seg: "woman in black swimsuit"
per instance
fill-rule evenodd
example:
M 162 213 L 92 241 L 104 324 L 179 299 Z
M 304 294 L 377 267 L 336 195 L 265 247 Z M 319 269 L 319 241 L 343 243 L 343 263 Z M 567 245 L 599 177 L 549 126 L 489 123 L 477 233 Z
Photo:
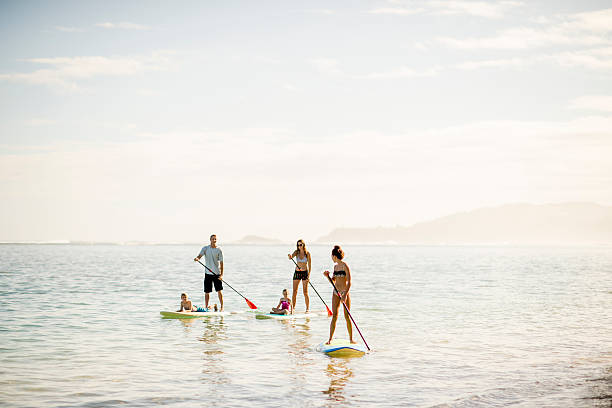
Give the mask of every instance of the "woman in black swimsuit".
M 297 266 L 294 273 L 293 278 L 292 309 L 292 314 L 295 309 L 297 293 L 300 280 L 302 281 L 303 291 L 307 314 L 309 310 L 308 282 L 311 269 L 311 254 L 306 250 L 306 246 L 303 240 L 299 239 L 296 244 L 297 248 L 292 254 L 288 254 L 289 259 L 296 258 L 296 262 Z
M 344 251 L 337 245 L 333 248 L 331 256 L 334 263 L 335 263 L 333 275 L 331 278 L 329 275 L 329 271 L 325 271 L 324 275 L 333 281 L 340 295 L 340 298 L 335 291 L 332 298 L 332 306 L 333 316 L 330 323 L 330 330 L 329 339 L 326 344 L 330 344 L 332 340 L 338 318 L 339 308 L 342 300 L 350 311 L 351 301 L 349 293 L 351 285 L 351 274 L 349 266 L 342 260 L 344 257 Z M 357 343 L 353 340 L 352 333 L 352 326 L 350 318 L 347 311 L 344 309 L 344 315 L 346 322 L 350 343 Z

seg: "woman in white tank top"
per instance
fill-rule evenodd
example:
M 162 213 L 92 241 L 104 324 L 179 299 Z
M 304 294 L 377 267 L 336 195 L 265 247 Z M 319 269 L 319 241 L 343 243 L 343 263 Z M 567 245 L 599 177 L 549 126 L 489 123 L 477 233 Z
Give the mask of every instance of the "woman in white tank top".
M 302 282 L 304 298 L 305 298 L 306 312 L 310 310 L 309 309 L 308 282 L 311 269 L 311 255 L 306 249 L 305 242 L 301 239 L 299 239 L 296 245 L 297 249 L 292 254 L 288 254 L 289 259 L 295 258 L 297 266 L 294 273 L 293 278 L 292 310 L 296 310 L 295 309 L 297 295 L 300 279 Z

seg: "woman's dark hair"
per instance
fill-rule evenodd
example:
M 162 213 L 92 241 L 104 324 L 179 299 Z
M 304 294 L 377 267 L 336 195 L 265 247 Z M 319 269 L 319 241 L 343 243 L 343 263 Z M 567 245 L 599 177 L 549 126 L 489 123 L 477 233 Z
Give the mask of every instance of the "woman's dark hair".
M 339 245 L 335 245 L 332 251 L 332 255 L 341 260 L 344 258 L 344 252 Z

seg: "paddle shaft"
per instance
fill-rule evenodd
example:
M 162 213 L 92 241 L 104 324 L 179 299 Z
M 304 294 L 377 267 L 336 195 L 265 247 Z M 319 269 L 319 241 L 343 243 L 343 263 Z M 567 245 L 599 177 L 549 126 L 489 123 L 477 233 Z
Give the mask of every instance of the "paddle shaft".
M 370 348 L 367 343 L 356 323 L 351 314 L 347 306 L 341 296 L 339 292 L 331 278 L 327 276 L 328 279 L 332 285 L 336 293 L 340 299 L 343 305 L 345 310 L 349 316 L 351 320 L 361 337 L 368 350 L 370 350 Z
M 313 289 L 320 299 L 324 304 L 329 312 L 331 313 L 331 312 L 329 308 L 314 286 L 312 284 L 309 278 L 308 281 L 310 285 Z M 299 267 L 296 262 L 292 257 L 291 259 L 296 266 L 296 267 L 300 268 Z
M 248 303 L 248 299 L 241 294 L 241 293 L 236 290 L 224 280 L 222 280 L 223 282 L 224 283 L 247 301 Z M 199 263 L 203 266 L 214 275 L 218 278 L 219 278 L 219 275 L 217 274 L 200 261 L 198 260 L 196 261 Z

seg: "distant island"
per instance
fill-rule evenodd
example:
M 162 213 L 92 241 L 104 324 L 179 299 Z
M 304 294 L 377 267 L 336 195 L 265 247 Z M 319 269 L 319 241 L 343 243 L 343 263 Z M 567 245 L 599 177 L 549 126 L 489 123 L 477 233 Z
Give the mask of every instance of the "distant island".
M 536 204 L 513 204 L 458 213 L 405 227 L 349 228 L 339 228 L 318 239 L 315 243 L 409 244 L 529 244 L 533 245 L 560 244 L 605 244 L 612 243 L 612 207 L 589 203 Z
M 231 244 L 250 245 L 274 245 L 283 244 L 284 242 L 280 240 L 276 239 L 262 237 L 254 235 L 248 235 L 237 241 L 231 242 Z

